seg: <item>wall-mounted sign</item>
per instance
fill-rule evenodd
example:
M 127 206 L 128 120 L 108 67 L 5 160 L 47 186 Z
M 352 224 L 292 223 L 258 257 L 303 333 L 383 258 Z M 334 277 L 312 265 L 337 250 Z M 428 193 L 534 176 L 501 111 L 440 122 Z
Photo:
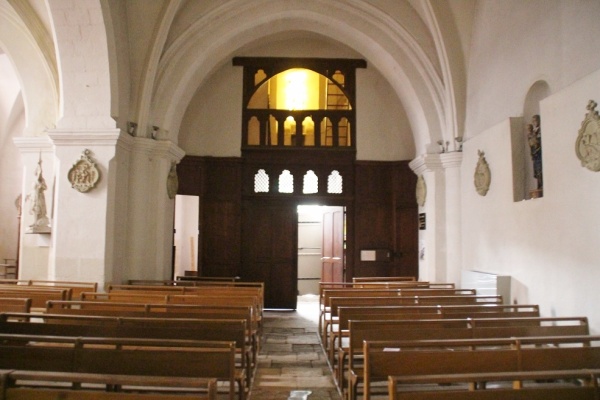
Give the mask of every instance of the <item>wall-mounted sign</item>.
M 424 213 L 420 213 L 419 216 L 419 230 L 425 230 L 426 228 L 426 214 Z

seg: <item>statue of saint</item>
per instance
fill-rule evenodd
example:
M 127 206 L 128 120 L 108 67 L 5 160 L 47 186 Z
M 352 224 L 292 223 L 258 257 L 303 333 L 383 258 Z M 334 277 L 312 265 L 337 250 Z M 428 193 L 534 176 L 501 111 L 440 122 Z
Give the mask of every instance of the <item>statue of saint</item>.
M 47 210 L 44 191 L 45 193 L 47 186 L 42 173 L 42 165 L 41 156 L 36 169 L 36 178 L 34 182 L 32 194 L 27 196 L 31 201 L 30 214 L 34 215 L 34 220 L 33 224 L 29 226 L 29 232 L 37 233 L 42 232 L 50 232 L 49 221 L 47 214 Z
M 535 114 L 532 118 L 532 123 L 527 125 L 527 137 L 531 156 L 533 163 L 533 173 L 534 177 L 537 181 L 537 189 L 543 189 L 542 162 L 541 135 L 540 116 Z

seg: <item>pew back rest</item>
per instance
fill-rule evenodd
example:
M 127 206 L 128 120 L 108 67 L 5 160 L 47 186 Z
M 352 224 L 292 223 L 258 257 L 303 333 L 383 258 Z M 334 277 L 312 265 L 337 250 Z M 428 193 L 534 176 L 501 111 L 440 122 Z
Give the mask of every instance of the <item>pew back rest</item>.
M 140 303 L 167 303 L 167 295 L 160 293 L 133 292 L 121 293 L 116 293 L 86 292 L 82 292 L 79 299 L 83 301 L 110 302 Z
M 511 372 L 431 375 L 395 376 L 388 377 L 389 400 L 502 400 L 506 399 L 517 400 L 523 399 L 532 400 L 597 399 L 600 395 L 598 383 L 600 372 L 598 369 L 585 371 L 579 370 L 555 371 Z M 482 390 L 472 390 L 472 382 L 485 382 L 497 385 L 513 381 L 512 387 L 500 387 L 500 389 Z M 578 381 L 585 382 L 585 386 L 575 385 L 557 385 L 553 383 L 546 385 L 539 382 L 556 382 L 558 381 L 569 382 Z M 456 389 L 450 390 L 439 390 L 441 383 L 452 386 Z
M 189 390 L 196 394 L 199 389 L 203 393 L 194 397 L 199 400 L 215 400 L 217 395 L 217 383 L 215 378 L 192 378 L 170 377 L 166 378 L 108 374 L 93 374 L 43 371 L 8 370 L 0 372 L 0 376 L 3 386 L 0 391 L 4 396 L 0 398 L 7 400 L 54 400 L 58 398 L 62 399 L 93 400 L 108 399 L 123 400 L 135 398 L 139 400 L 181 400 L 181 394 L 166 393 L 153 393 L 156 387 L 180 390 Z M 96 389 L 88 390 L 84 388 L 104 384 L 107 388 L 117 386 L 127 386 L 128 390 L 135 389 L 136 393 L 132 394 L 127 392 L 105 391 Z
M 554 370 L 590 368 L 600 368 L 600 347 L 589 345 L 593 342 L 600 342 L 600 336 L 578 336 L 490 339 L 458 340 L 378 341 L 367 341 L 363 342 L 365 394 L 367 398 L 370 384 L 374 379 L 386 379 L 390 375 L 419 375 L 494 372 L 504 372 Z
M 29 313 L 31 309 L 31 299 L 27 298 L 18 298 L 0 297 L 0 312 L 10 312 Z
M 46 302 L 50 300 L 70 300 L 72 295 L 72 290 L 65 288 L 44 288 L 16 285 L 2 285 L 0 288 L 0 296 L 5 297 L 31 299 L 31 308 L 40 309 L 45 308 Z
M 231 400 L 233 398 L 237 373 L 235 365 L 235 346 L 234 342 L 212 341 L 124 338 L 91 338 L 55 336 L 21 335 L 0 334 L 0 368 L 105 374 L 215 378 L 229 382 Z

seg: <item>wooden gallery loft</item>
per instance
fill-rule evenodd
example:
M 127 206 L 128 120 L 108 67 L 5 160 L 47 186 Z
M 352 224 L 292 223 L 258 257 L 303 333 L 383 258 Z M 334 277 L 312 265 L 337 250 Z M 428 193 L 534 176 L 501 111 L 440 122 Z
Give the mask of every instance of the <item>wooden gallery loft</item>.
M 332 215 L 324 230 L 343 231 L 342 239 L 335 239 L 323 249 L 322 279 L 329 281 L 349 280 L 356 276 L 418 276 L 418 221 L 415 194 L 416 177 L 405 161 L 382 162 L 356 159 L 356 139 L 360 134 L 356 128 L 356 68 L 366 68 L 366 61 L 353 59 L 262 58 L 235 57 L 232 65 L 243 68 L 241 157 L 204 157 L 187 155 L 178 166 L 179 184 L 178 194 L 199 196 L 199 215 L 198 272 L 205 276 L 239 276 L 244 280 L 265 281 L 265 306 L 276 308 L 295 308 L 297 289 L 297 205 L 314 204 L 345 207 L 345 215 Z M 365 249 L 380 250 L 376 261 L 361 261 L 360 252 Z

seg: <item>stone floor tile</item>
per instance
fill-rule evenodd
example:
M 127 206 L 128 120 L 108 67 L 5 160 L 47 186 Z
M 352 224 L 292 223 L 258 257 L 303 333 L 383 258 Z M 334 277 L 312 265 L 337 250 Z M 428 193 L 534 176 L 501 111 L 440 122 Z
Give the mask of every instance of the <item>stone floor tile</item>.
M 319 309 L 318 302 L 318 296 L 299 296 L 298 307 L 297 311 L 265 311 L 263 318 L 263 330 L 261 347 L 258 359 L 258 366 L 252 383 L 248 400 L 287 400 L 292 390 L 308 390 L 313 392 L 308 396 L 308 400 L 342 400 L 335 386 L 332 375 L 320 342 L 317 331 Z

